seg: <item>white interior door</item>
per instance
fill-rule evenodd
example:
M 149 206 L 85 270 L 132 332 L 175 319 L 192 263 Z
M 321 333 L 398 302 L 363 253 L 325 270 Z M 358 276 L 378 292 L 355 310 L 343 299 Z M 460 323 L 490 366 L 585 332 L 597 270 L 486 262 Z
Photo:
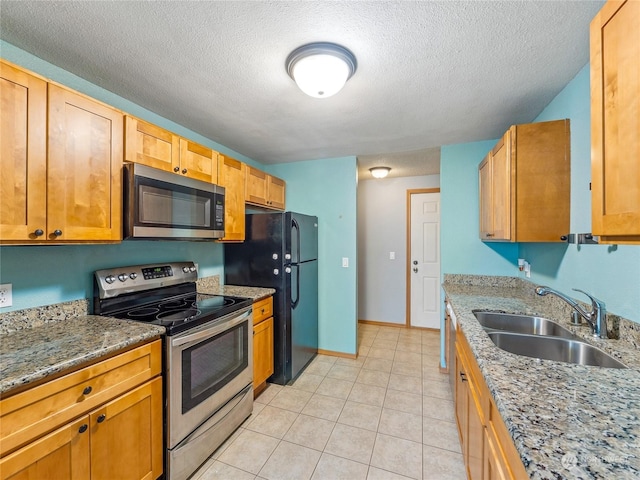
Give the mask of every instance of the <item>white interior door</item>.
M 409 263 L 410 275 L 410 325 L 435 329 L 440 329 L 441 302 L 440 297 L 440 192 L 437 193 L 417 193 L 411 195 L 411 206 L 410 221 L 411 237 Z

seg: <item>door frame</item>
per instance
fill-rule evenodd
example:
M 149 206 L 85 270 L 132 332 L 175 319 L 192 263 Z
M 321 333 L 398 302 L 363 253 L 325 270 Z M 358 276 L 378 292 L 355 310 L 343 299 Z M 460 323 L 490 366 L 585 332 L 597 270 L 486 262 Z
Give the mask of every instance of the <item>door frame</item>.
M 440 187 L 436 188 L 410 189 L 406 191 L 406 264 L 406 305 L 405 326 L 408 328 L 425 328 L 423 327 L 412 327 L 411 322 L 411 263 L 410 259 L 411 255 L 411 195 L 415 194 L 432 193 L 440 193 Z

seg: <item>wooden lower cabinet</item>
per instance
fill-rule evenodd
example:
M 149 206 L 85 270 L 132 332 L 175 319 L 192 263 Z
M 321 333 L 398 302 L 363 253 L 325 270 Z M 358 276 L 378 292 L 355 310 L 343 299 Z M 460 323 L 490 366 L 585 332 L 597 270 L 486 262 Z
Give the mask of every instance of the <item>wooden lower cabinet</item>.
M 107 404 L 90 414 L 91 436 L 91 480 L 103 480 L 117 479 L 128 480 L 147 479 L 156 479 L 162 474 L 163 452 L 162 424 L 162 378 L 157 378 Z
M 274 330 L 273 307 L 273 297 L 267 298 L 254 302 L 253 309 L 253 360 L 253 383 L 254 391 L 258 394 L 265 387 L 266 381 L 274 372 Z
M 456 376 L 455 389 L 455 412 L 460 436 L 462 452 L 468 479 L 473 480 L 520 480 L 528 477 L 514 444 L 498 411 L 464 335 L 461 331 L 457 329 L 456 336 L 455 361 Z
M 104 361 L 2 400 L 0 412 L 7 419 L 3 422 L 2 443 L 3 451 L 11 452 L 0 457 L 0 480 L 33 480 L 86 479 L 153 480 L 159 478 L 163 472 L 163 413 L 162 378 L 160 374 L 161 344 L 158 340 Z M 66 392 L 76 397 L 76 403 L 68 403 Z M 105 398 L 100 405 L 91 401 L 94 394 L 98 398 Z M 32 402 L 23 409 L 12 404 L 25 402 Z M 48 431 L 43 435 L 39 434 L 46 424 Z M 74 417 L 66 416 L 65 411 Z M 42 402 L 35 397 L 42 397 Z
M 85 416 L 37 440 L 8 456 L 0 459 L 0 477 L 4 480 L 56 480 L 60 479 L 81 480 L 90 478 L 90 445 L 88 424 L 89 418 Z

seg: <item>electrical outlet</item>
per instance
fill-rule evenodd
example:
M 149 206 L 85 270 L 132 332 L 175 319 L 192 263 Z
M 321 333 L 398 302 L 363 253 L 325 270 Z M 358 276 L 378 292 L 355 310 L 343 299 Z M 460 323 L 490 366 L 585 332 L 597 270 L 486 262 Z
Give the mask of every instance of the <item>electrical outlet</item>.
M 12 306 L 12 284 L 0 284 L 0 308 Z

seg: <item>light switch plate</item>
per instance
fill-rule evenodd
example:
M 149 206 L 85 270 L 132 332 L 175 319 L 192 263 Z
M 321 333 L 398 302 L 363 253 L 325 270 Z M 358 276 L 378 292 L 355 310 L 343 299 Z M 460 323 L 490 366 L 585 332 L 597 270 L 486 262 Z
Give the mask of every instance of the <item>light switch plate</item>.
M 390 260 L 395 260 L 395 252 L 390 252 L 389 257 Z
M 348 257 L 343 257 L 342 260 L 342 267 L 344 268 L 348 268 L 349 266 L 349 261 Z

